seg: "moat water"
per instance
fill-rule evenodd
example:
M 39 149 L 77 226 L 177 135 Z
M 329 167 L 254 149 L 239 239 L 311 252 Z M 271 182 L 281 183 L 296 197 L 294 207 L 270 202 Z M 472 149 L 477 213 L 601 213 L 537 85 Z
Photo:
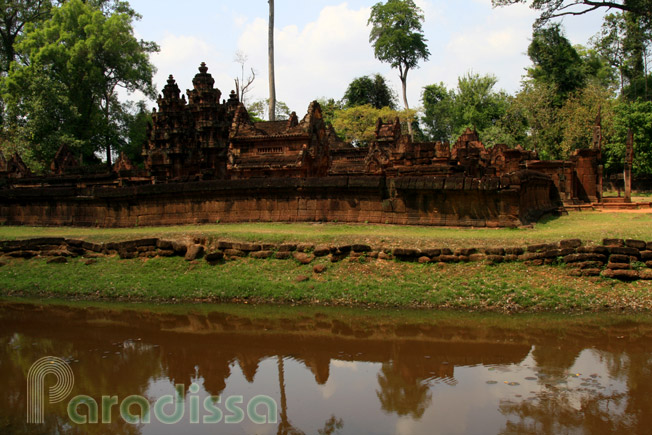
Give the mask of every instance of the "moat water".
M 82 433 L 179 434 L 228 433 L 347 434 L 650 433 L 652 426 L 652 318 L 608 315 L 578 316 L 510 316 L 293 307 L 206 305 L 153 306 L 134 304 L 84 304 L 6 300 L 0 302 L 0 433 Z M 35 361 L 69 366 L 74 379 L 64 397 L 55 404 L 48 392 L 63 375 L 48 372 L 39 388 L 28 394 L 28 385 L 34 386 Z M 29 396 L 40 398 L 43 424 L 27 423 L 28 412 L 36 406 Z M 97 424 L 93 422 L 92 405 L 97 405 Z

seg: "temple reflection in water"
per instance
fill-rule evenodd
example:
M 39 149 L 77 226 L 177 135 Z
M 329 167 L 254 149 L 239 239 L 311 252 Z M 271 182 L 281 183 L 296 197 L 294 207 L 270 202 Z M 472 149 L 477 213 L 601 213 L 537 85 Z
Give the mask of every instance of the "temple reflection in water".
M 176 384 L 201 386 L 200 394 L 225 397 L 236 394 L 249 398 L 259 394 L 268 395 L 278 402 L 279 423 L 256 426 L 245 421 L 237 431 L 265 433 L 431 433 L 435 420 L 443 432 L 499 432 L 580 432 L 605 433 L 649 427 L 652 392 L 650 350 L 652 325 L 580 325 L 572 328 L 514 327 L 514 321 L 453 316 L 405 318 L 308 308 L 291 310 L 185 307 L 154 310 L 4 303 L 0 308 L 0 377 L 10 394 L 3 394 L 0 405 L 0 428 L 6 433 L 35 432 L 26 422 L 25 376 L 33 362 L 46 355 L 60 356 L 70 362 L 76 379 L 72 395 L 87 394 L 99 401 L 102 395 L 118 396 L 143 395 L 152 401 L 164 394 L 170 394 Z M 113 409 L 111 425 L 74 425 L 68 421 L 65 404 L 50 405 L 43 433 L 179 433 L 179 426 L 130 425 L 120 419 L 118 409 Z M 183 421 L 183 432 L 204 433 L 210 429 Z

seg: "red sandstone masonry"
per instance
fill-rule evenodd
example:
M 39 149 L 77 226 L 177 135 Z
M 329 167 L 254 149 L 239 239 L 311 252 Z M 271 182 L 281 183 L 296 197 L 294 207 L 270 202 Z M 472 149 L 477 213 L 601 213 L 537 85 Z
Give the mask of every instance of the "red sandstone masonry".
M 222 240 L 205 247 L 206 240 L 196 238 L 191 245 L 157 239 L 143 239 L 97 245 L 78 240 L 58 238 L 40 238 L 27 240 L 0 241 L 0 254 L 8 257 L 29 259 L 34 257 L 67 258 L 82 256 L 93 258 L 103 255 L 118 255 L 123 259 L 160 256 L 164 257 L 178 255 L 185 256 L 186 260 L 194 260 L 206 252 L 206 261 L 212 264 L 247 256 L 258 259 L 265 259 L 273 256 L 278 259 L 294 258 L 301 262 L 310 263 L 317 257 L 323 257 L 330 254 L 330 262 L 343 261 L 346 257 L 357 258 L 363 255 L 374 258 L 424 263 L 450 263 L 483 261 L 491 264 L 518 261 L 533 265 L 564 263 L 575 270 L 570 271 L 571 276 L 599 276 L 625 280 L 652 279 L 652 260 L 646 263 L 647 268 L 633 267 L 631 254 L 644 259 L 652 255 L 644 241 L 628 240 L 627 244 L 638 246 L 644 250 L 614 246 L 624 242 L 620 240 L 604 240 L 609 246 L 586 246 L 578 239 L 562 241 L 558 243 L 504 248 L 496 247 L 482 249 L 480 254 L 476 248 L 458 248 L 454 252 L 446 248 L 421 249 L 401 248 L 388 249 L 361 244 L 334 246 L 302 244 L 285 244 L 281 245 L 232 242 Z M 627 254 L 619 252 L 626 249 Z
M 435 178 L 427 179 L 413 177 L 391 178 L 376 176 L 360 177 L 284 178 L 231 180 L 94 189 L 91 193 L 72 188 L 44 188 L 0 190 L 0 222 L 13 225 L 80 226 L 119 227 L 230 222 L 282 221 L 299 222 L 330 221 L 361 223 L 494 227 L 526 224 L 557 208 L 556 190 L 548 177 L 529 171 L 523 171 L 510 177 L 473 179 L 453 181 L 446 178 L 444 188 Z

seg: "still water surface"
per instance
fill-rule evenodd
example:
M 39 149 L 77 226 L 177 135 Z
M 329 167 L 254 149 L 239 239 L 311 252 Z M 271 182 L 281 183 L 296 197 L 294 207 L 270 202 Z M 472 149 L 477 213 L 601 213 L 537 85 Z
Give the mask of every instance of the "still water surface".
M 243 433 L 370 434 L 621 433 L 652 433 L 652 319 L 608 316 L 578 317 L 547 316 L 509 317 L 417 312 L 393 312 L 307 308 L 282 308 L 212 305 L 174 306 L 41 304 L 16 300 L 0 302 L 0 433 L 98 433 L 163 434 Z M 70 399 L 78 395 L 89 395 L 99 404 L 101 414 L 102 396 L 117 396 L 118 404 L 131 395 L 144 396 L 153 407 L 160 398 L 173 395 L 177 384 L 183 385 L 182 416 L 175 425 L 168 425 L 151 415 L 149 423 L 129 424 L 120 416 L 119 405 L 109 409 L 110 423 L 74 425 L 66 409 Z M 27 376 L 32 363 L 45 356 L 64 358 L 74 373 L 74 387 L 68 399 L 55 405 L 44 399 L 45 424 L 27 425 Z M 247 416 L 247 402 L 260 395 L 271 398 L 277 407 L 272 423 L 256 424 Z M 239 423 L 226 423 L 226 416 L 234 416 L 225 399 L 235 396 L 245 418 Z M 223 418 L 217 423 L 202 423 L 203 418 L 216 415 L 202 405 L 208 396 Z M 84 404 L 76 410 L 88 416 Z M 56 382 L 46 377 L 45 388 Z M 200 423 L 191 423 L 193 414 L 199 417 Z M 169 405 L 166 414 L 173 414 L 174 405 Z M 256 407 L 264 416 L 265 406 Z M 138 415 L 137 405 L 129 409 Z

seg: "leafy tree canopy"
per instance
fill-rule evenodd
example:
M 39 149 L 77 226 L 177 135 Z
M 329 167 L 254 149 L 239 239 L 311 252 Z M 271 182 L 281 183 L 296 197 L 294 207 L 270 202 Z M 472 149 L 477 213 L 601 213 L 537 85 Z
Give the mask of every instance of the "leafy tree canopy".
M 383 76 L 376 74 L 373 77 L 365 76 L 354 79 L 348 86 L 343 98 L 344 106 L 351 107 L 368 104 L 378 109 L 386 107 L 396 110 L 396 97 L 393 91 L 387 84 Z
M 84 161 L 94 160 L 96 151 L 106 150 L 109 163 L 112 149 L 120 147 L 115 138 L 115 121 L 121 109 L 116 97 L 116 88 L 123 88 L 130 92 L 138 90 L 152 97 L 156 95 L 151 81 L 155 69 L 149 60 L 149 54 L 158 50 L 156 44 L 138 40 L 134 37 L 131 23 L 134 16 L 123 2 L 116 2 L 115 12 L 105 12 L 97 6 L 77 0 L 68 0 L 61 6 L 53 9 L 52 17 L 37 26 L 30 26 L 16 48 L 18 53 L 29 61 L 22 63 L 14 62 L 7 77 L 2 80 L 2 93 L 12 122 L 18 126 L 34 148 L 34 156 L 43 163 L 47 163 L 62 143 L 66 143 L 83 157 Z
M 409 109 L 409 104 L 407 98 L 407 78 L 409 70 L 417 67 L 420 60 L 427 60 L 430 55 L 422 29 L 422 22 L 424 18 L 421 9 L 416 6 L 413 0 L 387 0 L 387 3 L 378 3 L 373 6 L 368 23 L 372 26 L 369 39 L 374 48 L 375 57 L 382 62 L 388 63 L 394 68 L 398 68 L 402 87 L 402 96 L 405 109 Z M 409 122 L 408 127 L 409 134 L 412 135 L 412 126 Z
M 554 102 L 558 107 L 562 105 L 569 93 L 582 88 L 586 84 L 587 70 L 581 57 L 565 36 L 559 24 L 553 24 L 548 27 L 535 30 L 532 41 L 528 49 L 528 55 L 533 63 L 533 67 L 528 70 L 528 75 L 536 82 L 547 83 L 555 86 L 558 93 Z
M 448 90 L 443 83 L 425 86 L 422 96 L 424 115 L 422 121 L 430 138 L 434 140 L 452 141 L 468 127 L 476 127 L 482 139 L 484 132 L 492 127 L 502 118 L 506 111 L 509 103 L 509 97 L 505 92 L 493 90 L 497 82 L 496 76 L 469 73 L 458 79 L 458 85 L 456 89 Z
M 375 133 L 376 123 L 379 118 L 386 122 L 390 122 L 398 117 L 403 125 L 407 127 L 408 123 L 412 122 L 415 116 L 415 111 L 411 110 L 396 111 L 386 107 L 378 109 L 370 105 L 362 105 L 340 110 L 335 112 L 332 124 L 336 132 L 346 141 L 352 143 L 357 146 L 366 146 L 375 139 Z

